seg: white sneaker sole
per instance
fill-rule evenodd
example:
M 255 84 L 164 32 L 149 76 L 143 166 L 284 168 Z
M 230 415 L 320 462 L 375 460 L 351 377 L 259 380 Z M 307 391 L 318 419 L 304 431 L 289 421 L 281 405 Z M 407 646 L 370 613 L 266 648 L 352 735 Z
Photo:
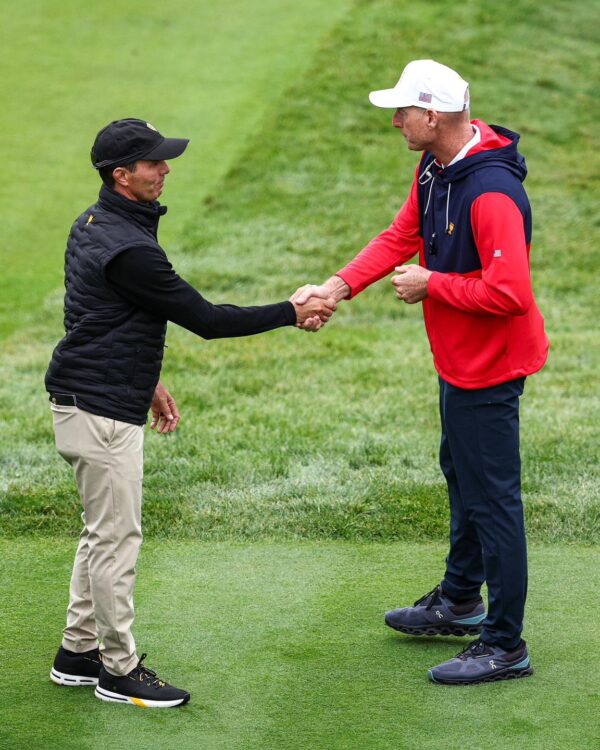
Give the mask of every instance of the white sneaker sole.
M 156 701 L 118 694 L 97 686 L 95 692 L 95 696 L 101 700 L 108 702 L 113 702 L 133 705 L 144 708 L 164 708 L 175 707 L 185 702 L 185 698 L 168 701 Z
M 51 668 L 50 677 L 53 682 L 58 685 L 79 687 L 90 686 L 96 686 L 98 683 L 98 678 L 85 676 L 74 675 L 60 672 L 53 668 Z

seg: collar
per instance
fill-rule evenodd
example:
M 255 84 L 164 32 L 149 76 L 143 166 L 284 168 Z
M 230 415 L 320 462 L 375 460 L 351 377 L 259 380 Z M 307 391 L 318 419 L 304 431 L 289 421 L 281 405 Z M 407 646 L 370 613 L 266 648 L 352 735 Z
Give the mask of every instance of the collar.
M 157 201 L 149 203 L 134 201 L 124 197 L 107 186 L 103 184 L 100 190 L 99 197 L 99 203 L 102 207 L 135 221 L 145 226 L 151 227 L 155 227 L 160 217 L 167 212 L 167 207 L 162 205 Z

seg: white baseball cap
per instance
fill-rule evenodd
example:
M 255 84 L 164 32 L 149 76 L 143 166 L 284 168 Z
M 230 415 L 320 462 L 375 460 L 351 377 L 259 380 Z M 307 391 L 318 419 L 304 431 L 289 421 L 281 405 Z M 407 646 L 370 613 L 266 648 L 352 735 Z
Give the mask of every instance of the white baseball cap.
M 407 64 L 399 80 L 394 88 L 372 91 L 369 95 L 370 102 L 377 107 L 395 109 L 401 107 L 413 106 L 445 112 L 455 112 L 467 110 L 469 106 L 469 84 L 454 70 L 433 60 L 416 60 Z

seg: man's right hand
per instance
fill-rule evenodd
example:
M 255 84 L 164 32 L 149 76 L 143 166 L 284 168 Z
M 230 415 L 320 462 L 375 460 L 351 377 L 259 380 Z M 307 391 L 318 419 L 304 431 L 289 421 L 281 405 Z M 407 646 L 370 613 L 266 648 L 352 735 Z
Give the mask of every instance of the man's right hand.
M 335 310 L 336 306 L 334 299 L 330 297 L 324 299 L 320 297 L 313 296 L 304 303 L 300 303 L 294 300 L 294 297 L 290 298 L 296 313 L 296 326 L 307 330 L 316 331 L 327 322 Z
M 293 294 L 290 300 L 294 305 L 297 310 L 299 305 L 303 308 L 316 299 L 328 300 L 332 305 L 335 310 L 336 303 L 341 300 L 350 296 L 350 288 L 341 277 L 334 275 L 321 285 L 308 284 L 301 287 Z M 318 317 L 309 317 L 303 322 L 297 321 L 297 326 L 303 330 L 312 331 L 318 330 L 325 323 Z
M 291 301 L 300 305 L 304 304 L 312 297 L 319 297 L 324 299 L 332 297 L 335 303 L 350 297 L 350 286 L 340 277 L 335 275 L 326 280 L 322 285 L 307 284 L 299 288 L 291 297 Z

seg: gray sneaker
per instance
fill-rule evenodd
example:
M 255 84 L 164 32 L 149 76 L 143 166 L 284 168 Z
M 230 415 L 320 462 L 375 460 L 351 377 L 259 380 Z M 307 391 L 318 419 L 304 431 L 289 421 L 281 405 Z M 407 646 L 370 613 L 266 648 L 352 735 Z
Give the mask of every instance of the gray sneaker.
M 426 594 L 411 607 L 395 609 L 386 613 L 385 622 L 388 626 L 403 633 L 411 635 L 454 635 L 459 636 L 480 634 L 482 628 L 481 624 L 486 616 L 485 607 L 481 597 L 466 603 L 455 603 L 444 594 L 440 584 Z
M 432 682 L 455 685 L 466 685 L 525 677 L 533 673 L 525 641 L 521 641 L 518 647 L 512 651 L 507 651 L 499 647 L 489 645 L 478 639 L 470 644 L 454 658 L 428 670 L 428 677 Z

